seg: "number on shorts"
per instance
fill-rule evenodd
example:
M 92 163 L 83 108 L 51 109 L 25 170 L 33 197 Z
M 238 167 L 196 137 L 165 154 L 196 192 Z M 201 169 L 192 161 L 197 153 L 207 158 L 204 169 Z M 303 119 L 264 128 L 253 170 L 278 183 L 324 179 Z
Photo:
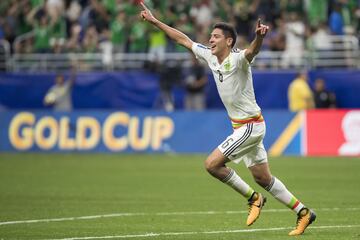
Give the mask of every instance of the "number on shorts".
M 233 138 L 229 138 L 220 146 L 225 149 L 229 146 L 231 142 L 234 142 Z

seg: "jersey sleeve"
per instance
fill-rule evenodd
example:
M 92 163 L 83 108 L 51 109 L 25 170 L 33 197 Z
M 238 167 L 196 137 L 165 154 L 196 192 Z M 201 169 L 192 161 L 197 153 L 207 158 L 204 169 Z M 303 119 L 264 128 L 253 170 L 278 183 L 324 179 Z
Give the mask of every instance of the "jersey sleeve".
M 64 85 L 64 91 L 67 92 L 71 91 L 72 85 L 72 81 L 71 80 L 67 80 L 65 81 L 63 87 Z
M 246 68 L 250 67 L 250 66 L 254 61 L 255 58 L 250 62 L 246 59 L 245 54 L 246 49 L 242 50 L 236 49 L 237 50 L 233 50 L 236 54 L 236 59 L 238 67 L 242 68 Z
M 196 58 L 207 61 L 209 60 L 212 54 L 211 53 L 211 49 L 199 43 L 194 42 L 192 46 L 192 52 L 195 54 Z

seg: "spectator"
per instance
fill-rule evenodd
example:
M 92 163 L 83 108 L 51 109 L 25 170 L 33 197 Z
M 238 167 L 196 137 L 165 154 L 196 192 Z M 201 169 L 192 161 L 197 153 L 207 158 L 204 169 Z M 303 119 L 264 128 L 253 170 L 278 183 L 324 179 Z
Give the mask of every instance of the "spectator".
M 47 0 L 45 6 L 45 10 L 48 17 L 50 18 L 52 27 L 52 31 L 50 41 L 51 46 L 54 48 L 55 52 L 58 52 L 61 47 L 65 44 L 66 31 L 65 10 L 64 0 Z
M 67 39 L 66 47 L 69 52 L 81 52 L 81 35 L 80 37 L 81 29 L 81 25 L 78 23 L 73 23 L 71 27 L 70 36 L 68 40 Z
M 285 0 L 287 1 L 282 1 L 285 6 L 284 10 L 289 13 L 296 13 L 298 15 L 302 15 L 303 13 L 304 8 L 303 4 L 303 0 Z M 316 0 L 318 1 L 320 0 Z
M 218 1 L 214 1 L 214 2 L 216 5 L 217 6 L 213 9 L 217 11 L 213 14 L 218 17 L 223 20 L 220 21 L 230 22 L 233 22 L 234 20 L 234 14 L 232 8 L 236 3 L 236 1 L 220 0 Z M 234 22 L 233 24 L 235 25 Z M 239 2 L 238 0 L 237 2 Z
M 4 36 L 4 38 L 10 42 L 11 45 L 14 41 L 16 37 L 16 18 L 17 6 L 19 6 L 15 3 L 11 3 L 11 4 L 8 9 L 4 12 L 4 18 L 2 22 L 2 29 Z
M 148 59 L 151 65 L 155 67 L 159 64 L 160 64 L 165 60 L 165 56 L 166 44 L 167 42 L 165 33 L 161 31 L 156 28 L 156 29 L 149 34 L 149 48 Z
M 50 18 L 55 19 L 56 19 L 64 14 L 64 1 L 62 0 L 47 0 L 46 3 L 46 11 Z
M 164 14 L 169 11 L 171 12 L 173 16 L 171 19 L 173 22 L 177 17 L 175 16 L 180 16 L 178 15 L 189 13 L 192 6 L 192 4 L 190 0 L 186 0 L 168 1 L 161 1 L 157 1 L 158 3 L 157 2 L 158 7 L 155 6 L 154 9 L 160 9 L 163 15 Z M 155 4 L 156 1 L 154 1 Z
M 46 53 L 51 51 L 50 41 L 51 29 L 51 25 L 48 17 L 43 9 L 35 8 L 28 14 L 27 18 L 28 22 L 33 26 L 34 36 L 34 48 L 35 52 L 40 53 Z M 39 16 L 39 20 L 35 20 L 35 15 Z
M 18 36 L 29 32 L 32 30 L 32 27 L 30 23 L 26 21 L 26 16 L 31 12 L 32 8 L 30 2 L 26 1 L 23 1 L 21 5 L 20 3 L 19 9 L 20 7 L 18 14 L 17 30 L 17 34 Z
M 0 40 L 4 39 L 5 38 L 5 34 L 3 26 L 4 24 L 4 20 L 0 15 Z
M 74 0 L 72 0 L 69 5 L 66 11 L 66 14 L 67 18 L 71 23 L 78 22 L 80 16 L 82 11 L 82 8 L 78 1 Z
M 354 11 L 354 20 L 356 29 L 355 33 L 356 31 L 358 39 L 360 38 L 360 1 L 359 4 L 357 7 Z
M 194 38 L 194 25 L 192 24 L 190 19 L 187 14 L 183 13 L 176 19 L 175 24 L 175 28 Z M 179 44 L 175 44 L 174 50 L 176 51 L 174 52 L 188 52 L 188 50 L 181 45 Z M 168 44 L 168 45 L 172 45 L 174 44 L 171 40 Z
M 274 19 L 278 13 L 277 12 L 275 0 L 254 0 L 252 1 L 251 1 L 254 8 L 255 8 L 254 13 L 253 11 L 254 16 L 260 17 L 263 21 L 270 22 L 274 22 Z
M 303 63 L 304 44 L 305 34 L 305 27 L 304 23 L 300 20 L 299 15 L 295 12 L 293 12 L 288 15 L 288 20 L 285 24 L 285 29 L 286 43 L 285 50 L 282 57 L 282 65 L 285 69 L 290 66 L 300 67 Z
M 30 0 L 32 7 L 34 8 L 43 6 L 46 0 Z
M 85 52 L 85 56 L 84 60 L 80 65 L 82 70 L 91 70 L 91 64 L 88 64 L 93 61 L 93 54 L 98 52 L 99 50 L 99 35 L 94 25 L 90 25 L 87 29 L 85 33 L 85 35 L 82 42 L 82 51 Z
M 125 2 L 121 4 L 121 9 L 125 11 L 127 15 L 127 16 L 132 17 L 137 15 L 138 14 L 138 10 L 137 8 L 138 4 L 138 0 L 130 0 L 128 1 L 122 1 Z M 147 6 L 152 7 L 149 1 L 145 0 L 145 4 L 147 4 Z
M 157 105 L 160 101 L 160 103 L 165 110 L 165 111 L 170 112 L 174 111 L 175 107 L 173 92 L 173 87 L 179 83 L 181 79 L 181 67 L 180 67 L 178 62 L 174 61 L 165 61 L 159 69 L 159 77 L 160 91 L 160 95 L 155 104 Z
M 109 14 L 112 16 L 116 16 L 117 13 L 119 9 L 117 9 L 117 5 L 116 0 L 101 0 L 101 3 L 104 8 L 107 12 Z
M 146 4 L 151 8 L 160 10 L 155 14 L 161 18 L 166 18 L 172 27 L 175 27 L 201 43 L 207 44 L 209 34 L 206 27 L 217 21 L 228 21 L 234 24 L 239 35 L 237 46 L 242 48 L 248 45 L 248 37 L 252 38 L 251 31 L 255 17 L 260 17 L 273 27 L 264 43 L 264 47 L 271 51 L 284 51 L 281 62 L 271 61 L 265 66 L 299 67 L 303 66 L 303 60 L 304 43 L 310 43 L 311 49 L 317 50 L 311 53 L 316 54 L 324 49 L 329 49 L 330 45 L 329 34 L 343 35 L 341 34 L 359 35 L 360 23 L 360 6 L 358 0 L 221 0 L 198 0 L 194 1 L 186 0 L 169 1 L 161 0 L 145 0 Z M 148 36 L 147 28 L 143 24 L 133 20 L 138 17 L 138 0 L 19 0 L 15 1 L 7 0 L 2 0 L 0 4 L 0 38 L 6 39 L 17 53 L 25 53 L 72 52 L 89 51 L 89 46 L 85 47 L 81 44 L 83 38 L 87 38 L 85 30 L 94 25 L 98 33 L 103 36 L 110 30 L 110 38 L 114 52 L 137 52 L 141 53 L 152 52 L 154 48 L 161 55 L 149 55 L 163 57 L 163 45 L 167 46 L 166 50 L 170 52 L 184 52 L 183 48 L 157 35 Z M 32 37 L 27 35 L 13 45 L 15 38 L 32 31 L 36 35 Z M 102 39 L 102 49 L 108 49 L 107 37 Z M 312 34 L 306 34 L 306 30 L 310 25 L 313 30 Z M 161 38 L 163 42 L 160 48 L 156 46 Z M 81 32 L 75 34 L 79 23 Z M 306 21 L 300 17 L 306 15 Z M 327 22 L 328 28 L 322 25 Z M 289 15 L 289 19 L 282 18 Z M 99 47 L 98 42 L 94 49 Z M 270 52 L 269 56 L 275 56 Z
M 102 53 L 102 63 L 105 70 L 112 70 L 113 68 L 113 45 L 111 41 L 111 34 L 109 30 L 105 29 L 104 29 L 100 35 L 99 46 L 98 46 Z
M 95 26 L 93 25 L 92 25 L 87 28 L 82 44 L 83 45 L 83 49 L 85 52 L 86 53 L 95 53 L 98 49 L 99 34 L 98 33 Z
M 341 13 L 344 25 L 343 30 L 345 34 L 354 34 L 356 27 L 355 16 L 354 16 L 356 9 L 357 5 L 358 7 L 360 3 L 358 0 L 338 0 L 341 5 Z
M 329 0 L 306 0 L 305 2 L 308 21 L 311 27 L 316 27 L 321 23 L 327 22 L 328 1 Z
M 323 79 L 319 78 L 315 80 L 314 91 L 315 108 L 336 108 L 336 97 L 334 93 L 327 90 L 326 87 L 325 82 Z
M 91 9 L 89 13 L 90 20 L 90 24 L 94 25 L 96 26 L 96 30 L 101 33 L 104 29 L 108 28 L 111 17 L 105 7 L 97 0 L 90 0 L 90 5 Z
M 307 73 L 303 72 L 302 72 L 297 75 L 297 76 L 291 83 L 289 86 L 288 91 L 288 95 L 289 107 L 290 111 L 295 112 L 303 110 L 310 109 L 314 108 L 314 102 L 312 92 L 308 84 L 308 78 Z
M 66 24 L 65 19 L 63 15 L 57 15 L 59 16 L 54 17 L 56 16 L 51 17 L 52 22 L 51 24 L 52 28 L 51 28 L 50 45 L 55 53 L 57 53 L 61 52 L 64 45 L 65 45 L 66 31 Z
M 56 76 L 55 80 L 55 84 L 49 89 L 44 98 L 44 104 L 47 106 L 52 106 L 55 111 L 71 111 L 72 109 L 72 105 L 71 92 L 75 79 L 75 75 L 73 71 L 71 78 L 70 79 L 66 81 L 64 80 L 64 76 L 60 74 Z
M 206 105 L 205 100 L 206 102 L 205 95 L 205 87 L 207 83 L 208 80 L 204 68 L 194 55 L 192 57 L 192 64 L 190 68 L 190 74 L 186 77 L 185 81 L 185 85 L 187 93 L 185 97 L 185 108 L 188 110 L 201 110 L 205 109 Z
M 137 53 L 142 53 L 146 52 L 148 41 L 147 37 L 146 36 L 146 26 L 143 22 L 139 21 L 136 21 L 132 26 L 130 33 L 130 39 L 129 37 L 130 47 L 130 52 Z
M 322 51 L 331 50 L 332 46 L 332 43 L 330 39 L 331 35 L 329 32 L 327 25 L 324 23 L 320 23 L 318 28 L 313 28 L 312 27 L 313 31 L 309 37 L 308 40 L 309 49 L 317 51 Z
M 126 27 L 126 16 L 124 11 L 119 11 L 117 14 L 115 19 L 110 23 L 111 39 L 113 45 L 116 52 L 123 52 L 125 51 L 126 37 L 127 37 L 126 32 L 127 34 Z
M 248 35 L 249 37 L 251 30 L 251 23 L 254 16 L 253 14 L 255 10 L 255 3 L 254 1 L 251 5 L 245 0 L 240 0 L 235 3 L 233 12 L 235 21 L 236 30 L 238 34 L 238 38 L 240 42 L 248 42 Z
M 343 18 L 341 14 L 341 6 L 339 3 L 335 3 L 334 6 L 334 8 L 331 13 L 329 17 L 329 27 L 331 31 L 334 35 L 343 35 L 344 31 L 343 33 L 344 23 Z
M 17 20 L 18 7 L 18 3 L 13 1 L 7 10 L 6 15 L 6 21 L 10 28 L 13 33 L 16 34 Z
M 284 30 L 285 30 L 284 26 L 285 24 L 283 19 L 281 18 L 277 18 L 279 19 L 275 20 L 275 27 L 268 33 L 268 37 L 264 39 L 265 42 L 268 41 L 268 46 L 271 51 L 284 51 L 285 49 L 286 43 L 286 39 Z
M 211 1 L 207 0 L 197 0 L 195 6 L 192 7 L 190 11 L 190 15 L 195 21 L 196 26 L 200 29 L 207 28 L 211 25 L 213 17 L 212 5 Z

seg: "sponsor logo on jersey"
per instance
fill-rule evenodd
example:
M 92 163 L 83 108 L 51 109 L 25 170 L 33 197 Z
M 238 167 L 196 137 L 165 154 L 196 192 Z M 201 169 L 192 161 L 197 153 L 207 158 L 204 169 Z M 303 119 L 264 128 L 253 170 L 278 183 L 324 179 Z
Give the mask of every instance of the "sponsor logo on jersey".
M 203 45 L 200 44 L 196 45 L 200 48 L 207 49 L 211 49 Z

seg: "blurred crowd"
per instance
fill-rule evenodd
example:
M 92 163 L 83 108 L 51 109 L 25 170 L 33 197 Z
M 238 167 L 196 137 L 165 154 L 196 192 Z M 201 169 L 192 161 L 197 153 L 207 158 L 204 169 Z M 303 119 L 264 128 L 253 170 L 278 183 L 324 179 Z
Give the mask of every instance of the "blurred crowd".
M 161 60 L 165 52 L 181 52 L 185 50 L 168 40 L 164 33 L 147 24 L 139 19 L 139 0 L 1 0 L 0 7 L 0 39 L 5 39 L 11 43 L 12 51 L 23 53 L 44 53 L 81 52 L 85 53 L 106 52 L 128 52 L 132 53 L 149 52 L 149 58 Z M 244 48 L 250 42 L 253 37 L 254 24 L 259 16 L 265 23 L 270 25 L 272 30 L 264 42 L 264 48 L 269 50 L 285 52 L 284 62 L 297 61 L 292 55 L 299 55 L 304 48 L 327 49 L 331 47 L 328 39 L 328 35 L 353 35 L 358 36 L 360 31 L 360 0 L 178 0 L 174 1 L 158 0 L 145 0 L 146 5 L 153 10 L 156 17 L 189 35 L 193 40 L 203 43 L 207 43 L 211 25 L 219 21 L 231 22 L 236 28 L 238 33 L 237 47 Z

